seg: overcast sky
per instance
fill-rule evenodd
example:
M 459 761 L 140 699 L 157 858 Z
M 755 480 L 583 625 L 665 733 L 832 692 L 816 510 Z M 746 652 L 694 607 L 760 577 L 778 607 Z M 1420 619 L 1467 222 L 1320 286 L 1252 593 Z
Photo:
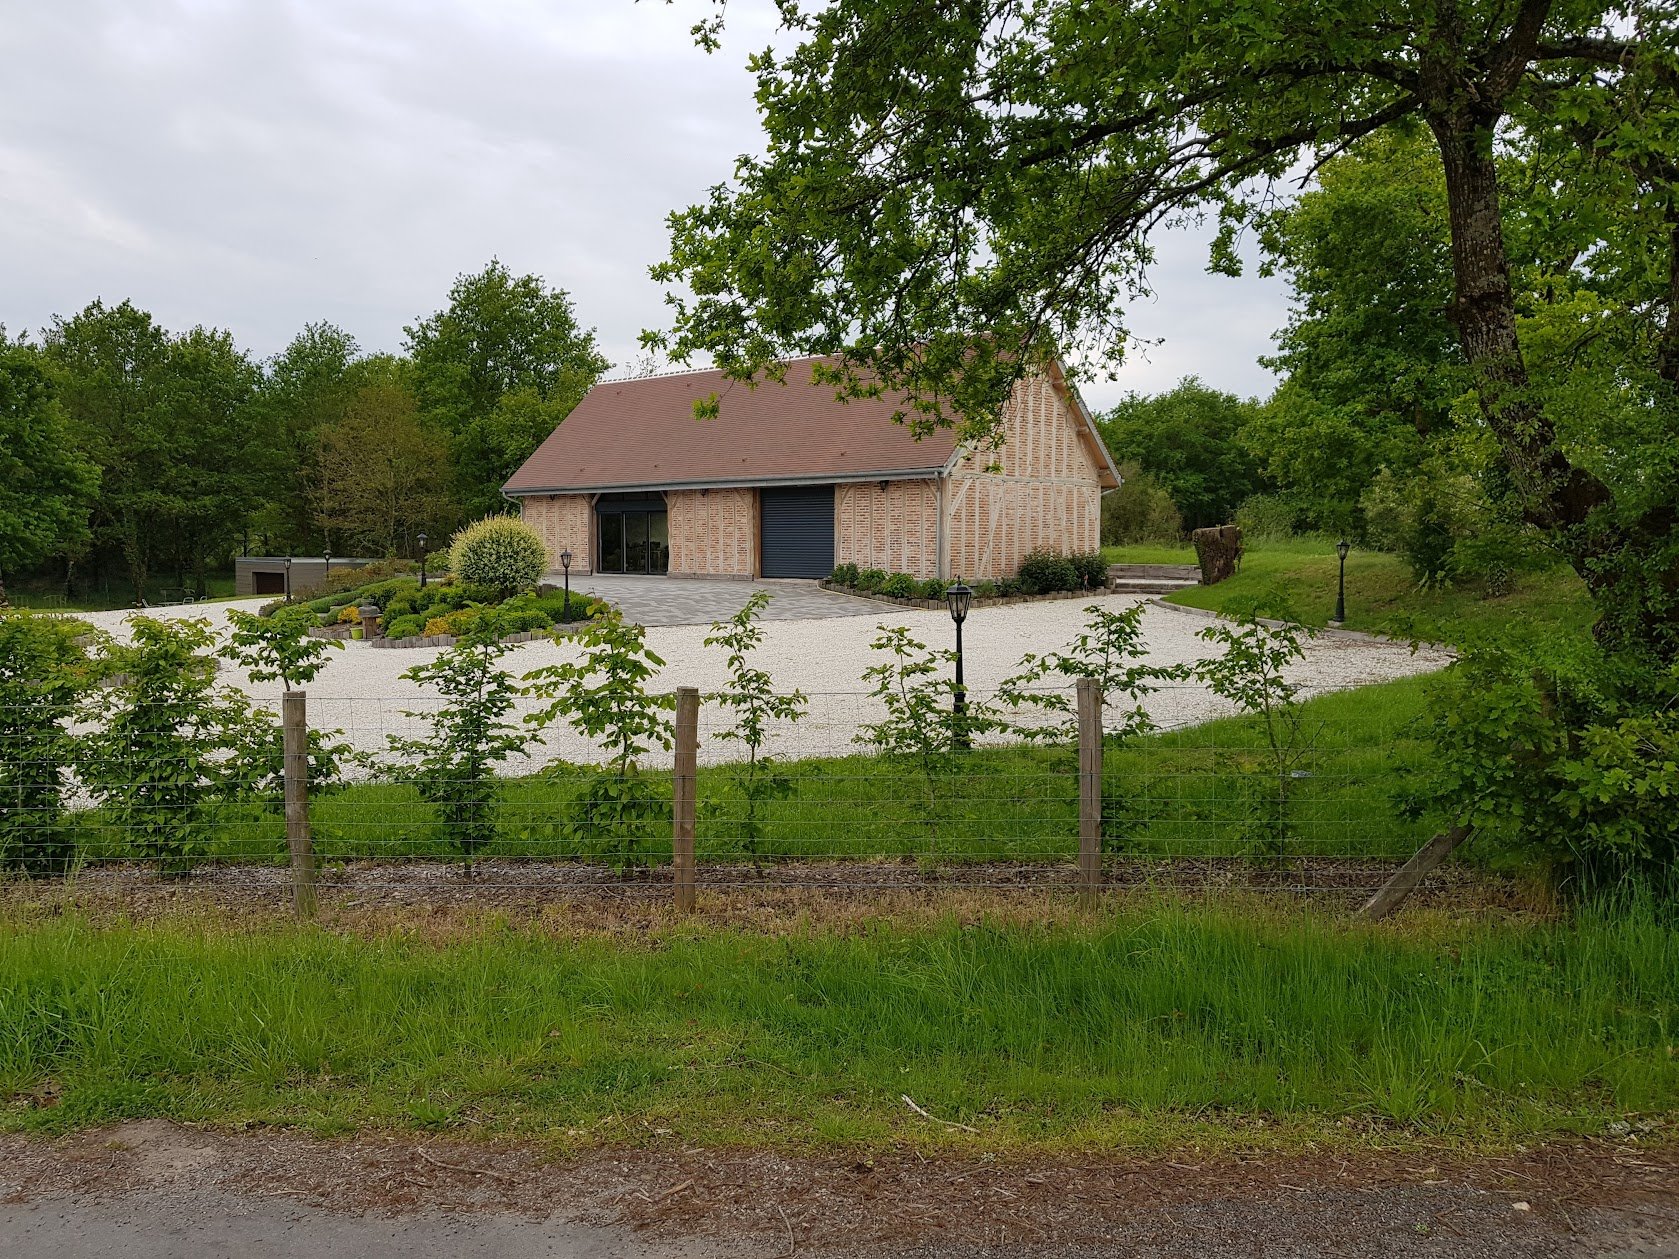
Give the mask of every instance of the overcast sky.
M 687 29 L 710 5 L 694 0 L 346 0 L 5 0 L 0 5 L 0 321 L 16 335 L 98 298 L 131 299 L 173 330 L 199 323 L 227 328 L 258 358 L 278 352 L 307 321 L 325 319 L 347 328 L 367 350 L 399 350 L 404 325 L 442 306 L 452 279 L 495 258 L 570 291 L 582 322 L 596 327 L 607 356 L 622 367 L 636 357 L 636 333 L 663 320 L 662 294 L 646 269 L 665 255 L 664 216 L 729 176 L 735 155 L 761 147 L 745 57 L 774 38 L 769 0 L 732 0 L 723 52 L 708 57 L 694 47 Z M 1203 243 L 1185 235 L 1161 241 L 1155 298 L 1131 312 L 1135 333 L 1164 341 L 1125 367 L 1118 383 L 1086 386 L 1091 405 L 1103 407 L 1127 390 L 1160 391 L 1188 372 L 1241 395 L 1268 393 L 1272 378 L 1256 362 L 1285 313 L 1279 282 L 1207 276 Z

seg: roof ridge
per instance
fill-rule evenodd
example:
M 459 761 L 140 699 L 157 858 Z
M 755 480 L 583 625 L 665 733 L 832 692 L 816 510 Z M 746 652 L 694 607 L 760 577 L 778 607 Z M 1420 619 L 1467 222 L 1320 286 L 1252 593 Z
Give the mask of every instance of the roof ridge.
M 625 383 L 648 379 L 663 378 L 709 373 L 719 373 L 725 370 L 714 364 L 708 367 L 694 368 L 685 368 L 648 372 L 635 375 L 611 376 L 603 376 L 597 379 L 596 384 Z M 789 366 L 830 357 L 833 355 L 814 354 L 781 360 Z

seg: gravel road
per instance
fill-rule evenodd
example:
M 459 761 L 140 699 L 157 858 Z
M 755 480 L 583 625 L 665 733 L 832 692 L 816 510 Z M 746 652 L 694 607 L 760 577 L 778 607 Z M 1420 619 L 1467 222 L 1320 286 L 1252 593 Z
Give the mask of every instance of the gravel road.
M 934 646 L 950 646 L 953 629 L 945 612 L 880 605 L 879 615 L 765 622 L 765 640 L 754 663 L 768 670 L 781 688 L 799 688 L 811 698 L 805 721 L 772 731 L 772 751 L 783 758 L 847 754 L 858 750 L 853 737 L 880 713 L 861 676 L 880 656 L 868 648 L 882 625 L 907 625 L 919 640 Z M 441 648 L 378 650 L 349 641 L 308 688 L 311 724 L 341 730 L 359 751 L 383 750 L 387 733 L 418 737 L 425 728 L 405 711 L 421 711 L 434 701 L 401 673 L 440 654 Z M 1084 627 L 1086 600 L 1015 604 L 974 610 L 964 628 L 966 681 L 976 695 L 983 695 L 1016 670 L 1023 653 L 1061 649 Z M 1440 669 L 1450 660 L 1448 653 L 1347 634 L 1324 634 L 1313 640 L 1291 676 L 1317 694 Z M 722 653 L 703 644 L 707 625 L 651 627 L 646 641 L 667 662 L 654 685 L 717 689 L 725 679 Z M 1211 649 L 1196 636 L 1209 619 L 1193 610 L 1150 604 L 1143 617 L 1151 660 L 1166 664 L 1194 661 Z M 1172 727 L 1227 714 L 1231 707 L 1198 684 L 1166 688 L 1149 697 L 1146 706 L 1159 726 Z M 506 668 L 520 673 L 578 656 L 575 643 L 543 640 L 519 645 L 506 657 Z M 581 738 L 559 729 L 530 757 L 507 766 L 514 773 L 555 758 L 584 762 L 598 758 Z M 170 617 L 201 615 L 223 625 L 228 607 L 256 608 L 262 599 L 158 610 L 151 614 Z M 732 746 L 705 736 L 720 715 L 709 705 L 702 712 L 700 759 L 715 762 L 732 754 Z M 277 703 L 279 684 L 254 683 L 230 666 L 222 676 L 257 699 Z M 120 636 L 127 613 L 86 613 L 83 617 Z M 1090 600 L 1114 611 L 1134 604 L 1138 597 L 1113 595 Z
M 1302 1153 L 1211 1157 L 1187 1151 L 1145 1159 L 1096 1154 L 1083 1160 L 881 1151 L 802 1155 L 735 1149 L 606 1149 L 558 1158 L 537 1146 L 383 1133 L 320 1141 L 278 1129 L 231 1133 L 149 1120 L 48 1141 L 0 1135 L 0 1254 L 28 1259 L 326 1259 L 445 1255 L 467 1259 L 606 1259 L 632 1255 L 660 1259 L 790 1259 L 798 1255 L 956 1259 L 1238 1259 L 1369 1259 L 1396 1254 L 1431 1259 L 1673 1258 L 1679 1255 L 1679 1170 L 1671 1154 L 1634 1146 L 1576 1145 L 1477 1159 L 1414 1151 L 1409 1155 Z

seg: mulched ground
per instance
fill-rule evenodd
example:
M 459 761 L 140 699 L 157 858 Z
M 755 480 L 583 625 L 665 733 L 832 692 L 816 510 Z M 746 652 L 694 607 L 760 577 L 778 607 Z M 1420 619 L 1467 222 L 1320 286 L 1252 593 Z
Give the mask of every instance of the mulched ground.
M 727 921 L 809 915 L 1037 907 L 1053 915 L 1073 903 L 1078 884 L 1077 868 L 1069 864 L 1003 862 L 952 864 L 929 868 L 910 860 L 867 862 L 778 862 L 764 866 L 707 864 L 698 869 L 699 907 L 705 917 Z M 478 863 L 469 879 L 460 865 L 429 861 L 352 863 L 321 870 L 318 888 L 322 916 L 332 918 L 394 910 L 484 910 L 521 918 L 544 917 L 559 908 L 572 917 L 597 915 L 607 920 L 658 914 L 673 902 L 671 867 L 621 873 L 601 864 L 494 859 Z M 211 865 L 186 878 L 165 878 L 140 865 L 118 864 L 87 868 L 68 881 L 0 880 L 0 908 L 35 913 L 77 912 L 145 917 L 198 909 L 263 916 L 290 912 L 290 871 L 268 865 Z M 1239 858 L 1108 860 L 1104 896 L 1108 901 L 1161 893 L 1189 898 L 1247 899 L 1347 913 L 1357 907 L 1395 871 L 1395 863 L 1338 858 L 1297 858 L 1285 864 L 1259 864 Z M 1408 903 L 1411 907 L 1463 912 L 1543 912 L 1531 888 L 1461 865 L 1449 864 L 1430 874 Z
M 1463 1255 L 1679 1254 L 1679 1185 L 1679 1150 L 1643 1147 L 1632 1133 L 1619 1142 L 1553 1146 L 1500 1157 L 1421 1153 L 1293 1154 L 1011 1160 L 893 1153 L 804 1155 L 742 1150 L 612 1149 L 559 1157 L 535 1145 L 433 1140 L 389 1133 L 320 1140 L 277 1129 L 230 1133 L 146 1120 L 54 1140 L 0 1137 L 0 1199 L 11 1202 L 210 1188 L 252 1197 L 282 1197 L 325 1211 L 407 1216 L 421 1211 L 482 1212 L 619 1227 L 645 1239 L 724 1239 L 741 1255 L 857 1254 L 1022 1255 Z

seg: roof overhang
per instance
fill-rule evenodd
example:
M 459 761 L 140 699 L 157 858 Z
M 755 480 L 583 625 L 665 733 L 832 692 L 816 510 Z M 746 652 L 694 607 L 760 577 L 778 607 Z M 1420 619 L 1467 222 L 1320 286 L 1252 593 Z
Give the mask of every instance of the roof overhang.
M 889 480 L 915 480 L 932 479 L 943 474 L 943 467 L 896 469 L 817 476 L 800 474 L 772 477 L 674 481 L 669 480 L 638 483 L 575 484 L 562 486 L 502 488 L 503 496 L 510 498 L 543 495 L 553 495 L 745 488 L 861 483 Z

